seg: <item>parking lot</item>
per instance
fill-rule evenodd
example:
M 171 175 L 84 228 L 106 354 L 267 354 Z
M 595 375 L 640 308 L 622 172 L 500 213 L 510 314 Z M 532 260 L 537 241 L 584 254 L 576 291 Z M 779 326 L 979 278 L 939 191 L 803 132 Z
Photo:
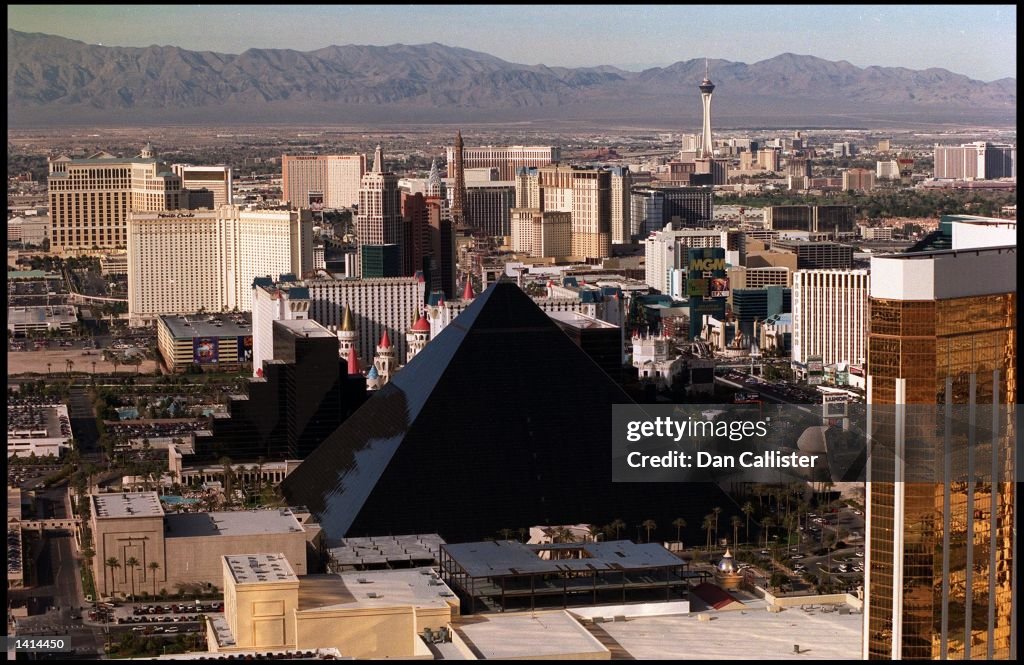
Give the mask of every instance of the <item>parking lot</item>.
M 790 550 L 784 558 L 788 566 L 796 573 L 811 573 L 823 582 L 833 582 L 850 589 L 863 583 L 864 540 L 863 536 L 864 524 L 863 513 L 856 508 L 843 507 L 832 513 L 808 513 L 807 525 L 800 528 L 802 544 Z M 839 542 L 843 545 L 830 551 L 824 545 L 832 541 L 838 533 L 844 536 Z
M 200 632 L 204 630 L 204 614 L 223 612 L 223 603 L 219 601 L 205 601 L 201 602 L 189 601 L 190 602 L 153 604 L 147 603 L 98 603 L 95 609 L 89 610 L 84 618 L 88 623 L 104 625 L 121 632 L 129 631 L 147 635 L 153 635 Z

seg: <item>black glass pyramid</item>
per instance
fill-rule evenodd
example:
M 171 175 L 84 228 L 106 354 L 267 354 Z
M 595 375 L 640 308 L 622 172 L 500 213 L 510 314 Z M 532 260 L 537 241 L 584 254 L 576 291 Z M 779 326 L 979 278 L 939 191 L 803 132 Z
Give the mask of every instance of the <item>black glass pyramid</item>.
M 686 519 L 694 541 L 703 516 L 716 506 L 726 508 L 729 499 L 713 484 L 611 483 L 612 404 L 634 403 L 611 378 L 512 282 L 498 282 L 486 290 L 383 388 L 352 415 L 286 478 L 281 488 L 291 505 L 306 505 L 319 520 L 328 537 L 436 532 L 451 542 L 493 537 L 500 529 L 578 523 L 606 524 L 619 517 L 628 523 L 623 536 L 629 538 L 642 520 L 655 519 L 664 534 L 676 535 L 669 525 L 677 516 Z

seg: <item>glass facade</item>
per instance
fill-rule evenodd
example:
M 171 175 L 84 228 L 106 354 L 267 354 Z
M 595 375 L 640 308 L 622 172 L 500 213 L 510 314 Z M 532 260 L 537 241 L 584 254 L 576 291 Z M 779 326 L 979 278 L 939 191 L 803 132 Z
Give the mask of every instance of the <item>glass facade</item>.
M 1016 293 L 930 301 L 869 300 L 868 369 L 873 410 L 872 435 L 875 441 L 903 441 L 907 447 L 896 454 L 894 447 L 872 445 L 869 493 L 869 558 L 865 655 L 872 659 L 1008 659 L 1016 655 L 1013 639 L 1013 534 L 1015 495 L 1012 428 L 1005 437 L 952 431 L 940 422 L 941 411 L 881 410 L 873 405 L 969 405 L 972 422 L 983 423 L 993 415 L 988 405 L 1016 404 Z M 946 483 L 914 482 L 916 469 L 939 469 L 943 463 Z

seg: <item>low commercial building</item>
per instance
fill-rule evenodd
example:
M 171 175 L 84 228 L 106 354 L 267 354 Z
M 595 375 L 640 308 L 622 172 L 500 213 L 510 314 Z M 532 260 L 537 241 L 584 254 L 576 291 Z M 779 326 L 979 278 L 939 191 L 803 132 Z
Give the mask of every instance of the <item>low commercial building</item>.
M 24 584 L 24 571 L 22 559 L 23 553 L 23 549 L 20 524 L 13 523 L 8 525 L 8 539 L 7 570 L 8 588 L 21 588 Z
M 7 457 L 28 457 L 34 454 L 37 457 L 51 455 L 58 457 L 69 448 L 72 435 L 67 406 L 62 404 L 47 405 L 9 405 L 7 423 Z
M 78 320 L 76 307 L 68 305 L 56 305 L 54 306 L 39 306 L 9 307 L 7 328 L 10 334 L 16 336 L 24 336 L 30 333 L 56 331 L 70 332 Z
M 859 226 L 859 229 L 861 237 L 866 240 L 883 241 L 891 241 L 892 239 L 893 227 L 877 227 Z
M 15 217 L 7 220 L 7 239 L 9 243 L 16 242 L 33 246 L 40 245 L 49 237 L 49 229 L 51 221 L 49 215 L 30 215 Z
M 320 545 L 320 530 L 317 524 L 300 521 L 295 513 L 289 508 L 223 512 L 164 514 L 157 492 L 124 492 L 90 495 L 90 519 L 95 551 L 93 569 L 98 593 L 103 597 L 163 589 L 173 590 L 177 584 L 206 584 L 214 586 L 222 582 L 222 556 L 233 554 L 263 551 L 281 552 L 293 570 L 303 576 L 307 571 L 307 547 L 317 549 Z M 105 563 L 110 559 L 116 559 L 119 565 L 112 568 Z M 126 563 L 133 558 L 139 562 L 134 570 Z
M 158 349 L 168 370 L 172 372 L 184 372 L 191 364 L 210 371 L 236 371 L 252 363 L 253 341 L 251 314 L 237 314 L 181 316 L 160 316 L 157 320 L 157 335 Z
M 497 606 L 502 611 L 511 608 L 534 608 L 545 599 L 553 597 L 561 600 L 560 606 L 617 602 L 626 603 L 628 598 L 651 600 L 679 600 L 692 578 L 700 577 L 700 573 L 686 572 L 687 564 L 660 545 L 653 543 L 637 544 L 630 541 L 618 541 L 529 545 L 514 541 L 489 541 L 442 545 L 440 566 L 442 579 L 468 598 L 468 613 L 473 613 L 479 607 Z
M 796 255 L 796 269 L 800 270 L 823 269 L 850 269 L 853 265 L 853 247 L 833 242 L 825 241 L 778 240 L 773 243 L 772 248 L 790 252 Z
M 207 642 L 209 651 L 225 655 L 252 650 L 310 650 L 334 648 L 346 656 L 356 658 L 405 658 L 432 659 L 431 651 L 420 635 L 449 633 L 453 614 L 458 616 L 460 600 L 432 568 L 421 568 L 300 576 L 296 574 L 287 556 L 280 553 L 259 553 L 221 557 L 225 596 L 224 613 L 207 618 Z
M 118 254 L 107 254 L 100 257 L 100 261 L 101 275 L 105 276 L 116 275 L 128 275 L 128 257 L 127 253 L 120 253 Z
M 620 380 L 624 359 L 623 349 L 624 333 L 621 327 L 582 313 L 573 311 L 549 311 L 548 316 L 611 377 Z

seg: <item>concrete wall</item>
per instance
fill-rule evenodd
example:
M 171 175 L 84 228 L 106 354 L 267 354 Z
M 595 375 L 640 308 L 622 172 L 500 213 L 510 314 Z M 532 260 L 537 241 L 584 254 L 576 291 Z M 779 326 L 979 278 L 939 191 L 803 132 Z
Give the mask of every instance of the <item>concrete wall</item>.
M 453 612 L 451 606 L 444 608 L 415 608 L 415 615 L 416 622 L 415 629 L 417 634 L 423 634 L 428 627 L 432 631 L 436 632 L 450 624 Z M 454 612 L 458 617 L 458 606 L 456 606 Z
M 234 601 L 228 619 L 237 647 L 241 649 L 259 648 L 288 648 L 295 644 L 295 623 L 293 618 L 298 602 L 298 581 L 269 583 L 256 585 L 243 585 L 236 587 Z
M 285 555 L 295 574 L 301 576 L 307 574 L 306 557 L 306 532 L 295 532 L 230 536 L 173 537 L 166 539 L 166 560 L 170 563 L 167 584 L 209 582 L 220 588 L 223 582 L 222 556 L 227 555 L 266 552 L 281 553 Z
M 247 554 L 255 552 L 280 552 L 285 555 L 296 574 L 301 576 L 307 574 L 306 531 L 238 536 L 165 537 L 162 517 L 111 518 L 98 520 L 93 516 L 91 522 L 95 551 L 93 569 L 98 592 L 102 597 L 114 593 L 131 594 L 131 571 L 124 566 L 127 559 L 134 556 L 141 564 L 135 571 L 135 593 L 154 592 L 153 573 L 148 567 L 150 561 L 158 563 L 155 588 L 158 593 L 162 588 L 172 592 L 177 584 L 210 583 L 220 589 L 223 583 L 222 557 L 227 554 Z M 113 572 L 103 564 L 110 557 L 116 557 L 122 566 Z
M 566 611 L 577 618 L 588 619 L 599 617 L 610 619 L 616 616 L 624 616 L 628 618 L 654 616 L 665 616 L 690 614 L 690 605 L 689 601 L 666 602 L 594 607 L 590 608 L 575 608 Z
M 161 567 L 156 571 L 157 581 L 156 586 L 157 592 L 166 585 L 168 559 L 165 554 L 164 541 L 163 518 L 159 516 L 145 517 L 97 519 L 94 513 L 91 517 L 91 523 L 95 555 L 93 562 L 93 571 L 99 596 L 108 596 L 114 593 L 132 593 L 131 572 L 125 561 L 134 556 L 141 564 L 135 571 L 135 594 L 144 591 L 153 592 L 152 572 L 147 566 L 154 561 Z M 120 568 L 112 570 L 104 562 L 111 557 L 119 559 Z M 215 579 L 220 579 L 219 573 Z
M 414 642 L 421 642 L 416 631 L 416 615 L 413 606 L 315 610 L 298 613 L 295 618 L 296 628 L 296 648 L 304 650 L 336 646 L 344 655 L 356 658 L 408 658 L 418 655 Z
M 859 610 L 863 609 L 863 601 L 852 595 L 844 593 L 804 596 L 777 597 L 761 587 L 755 587 L 764 597 L 769 604 L 784 607 L 800 607 L 801 605 L 844 604 Z

